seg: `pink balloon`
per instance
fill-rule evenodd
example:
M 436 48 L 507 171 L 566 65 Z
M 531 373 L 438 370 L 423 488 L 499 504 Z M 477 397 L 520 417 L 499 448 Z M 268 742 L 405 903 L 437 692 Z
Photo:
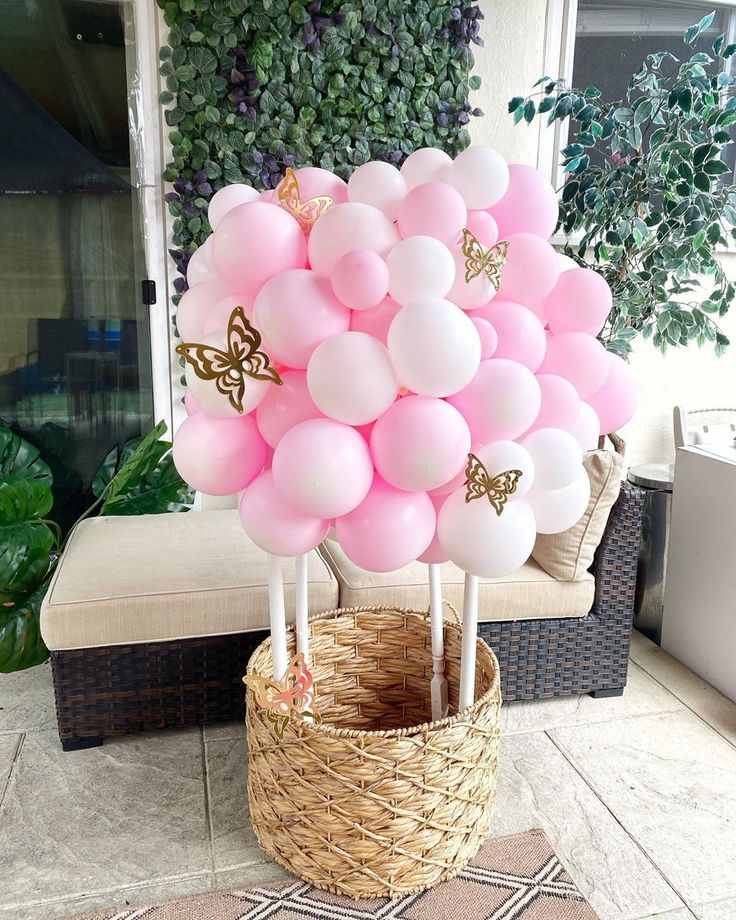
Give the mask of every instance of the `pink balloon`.
M 186 389 L 184 397 L 184 405 L 187 415 L 191 416 L 198 412 L 202 411 L 202 407 L 194 397 L 189 389 Z
M 412 152 L 405 160 L 400 170 L 409 190 L 429 181 L 435 181 L 446 182 L 449 177 L 453 161 L 446 152 L 438 148 L 420 148 Z
M 467 483 L 467 477 L 464 469 L 445 484 L 435 489 L 429 490 L 428 493 L 432 499 L 444 497 Z M 478 448 L 474 445 L 471 449 L 476 454 Z
M 435 534 L 436 516 L 432 501 L 426 493 L 402 491 L 394 488 L 376 476 L 370 490 L 362 503 L 350 513 L 338 518 L 335 525 L 338 539 L 346 555 L 359 567 L 376 572 L 387 572 L 400 568 L 414 560 L 426 550 Z
M 352 511 L 365 497 L 371 485 L 374 470 L 368 447 L 364 439 L 353 427 L 325 418 L 302 421 L 283 436 L 276 447 L 272 463 L 275 484 L 288 501 L 303 513 L 326 518 L 334 518 Z
M 236 206 L 223 217 L 214 236 L 214 265 L 218 272 L 237 289 L 254 298 L 265 282 L 274 276 L 287 270 L 304 268 L 307 258 L 307 246 L 305 238 L 296 220 L 283 209 L 258 201 Z
M 466 268 L 467 257 L 463 252 L 461 246 L 454 246 L 451 251 L 455 264 L 455 278 L 447 298 L 463 310 L 468 311 L 476 310 L 490 302 L 496 296 L 496 290 L 485 272 L 480 272 L 466 281 L 467 266 Z
M 610 369 L 605 348 L 596 338 L 585 333 L 572 332 L 549 336 L 546 355 L 539 369 L 540 374 L 554 374 L 564 377 L 574 386 L 581 398 L 585 398 L 593 394 L 603 386 Z
M 509 166 L 509 185 L 502 199 L 490 208 L 490 212 L 497 222 L 500 236 L 505 239 L 514 234 L 521 233 L 531 233 L 546 240 L 552 235 L 557 224 L 559 212 L 559 206 L 556 192 L 550 182 L 533 167 L 519 164 Z
M 538 415 L 541 404 L 541 391 L 537 380 L 529 369 L 514 361 L 494 358 L 481 362 L 477 375 L 465 389 L 449 398 L 449 402 L 463 414 L 470 428 L 473 443 L 485 444 L 497 440 L 514 440 L 528 430 Z
M 458 191 L 444 182 L 427 182 L 412 189 L 406 196 L 399 207 L 398 218 L 398 228 L 403 238 L 418 235 L 435 237 L 449 247 L 454 243 L 467 221 L 467 210 L 464 200 Z
M 478 332 L 481 342 L 481 360 L 486 360 L 493 356 L 498 344 L 498 335 L 492 324 L 482 317 L 472 315 L 471 319 Z
M 348 186 L 346 182 L 330 171 L 317 167 L 302 167 L 295 170 L 301 201 L 320 196 L 330 196 L 333 200 L 333 205 L 337 205 L 348 201 Z
M 418 561 L 428 564 L 441 564 L 449 560 L 449 558 L 441 546 L 437 532 L 437 528 L 435 526 L 435 534 L 428 548 L 418 557 Z M 442 506 L 446 498 L 445 494 L 444 495 L 430 496 L 438 518 Z
M 543 428 L 557 428 L 567 431 L 571 431 L 580 414 L 581 401 L 573 385 L 563 377 L 551 374 L 540 374 L 536 376 L 541 390 L 542 402 L 540 411 L 535 421 L 531 427 L 529 432 Z
M 188 287 L 191 288 L 204 282 L 217 281 L 222 281 L 215 269 L 212 260 L 212 237 L 210 236 L 195 251 L 190 257 L 187 268 L 186 276 Z
M 243 183 L 236 183 L 224 187 L 215 193 L 209 202 L 207 214 L 211 229 L 215 231 L 226 214 L 237 206 L 259 200 L 260 194 L 256 189 Z
M 526 366 L 535 372 L 543 360 L 547 346 L 547 338 L 542 324 L 532 311 L 517 303 L 496 298 L 487 305 L 474 312 L 472 316 L 487 320 L 496 332 L 498 340 L 497 346 L 493 354 L 495 358 L 508 358 Z
M 331 336 L 347 331 L 350 323 L 350 312 L 334 295 L 328 279 L 306 269 L 294 269 L 282 273 L 271 279 L 264 285 L 254 303 L 254 323 L 262 334 L 266 353 L 274 360 L 293 368 L 305 369 L 316 347 Z
M 374 463 L 380 476 L 393 487 L 409 491 L 425 491 L 439 487 L 455 477 L 465 468 L 471 444 L 468 426 L 460 412 L 442 399 L 419 396 L 409 396 L 394 403 L 374 424 L 370 442 Z
M 247 319 L 252 320 L 253 305 L 250 299 L 237 295 L 228 295 L 214 305 L 207 313 L 203 321 L 200 336 L 205 337 L 214 333 L 220 333 L 227 330 L 230 318 L 234 309 L 239 306 L 243 308 Z
M 221 281 L 207 281 L 196 285 L 188 290 L 182 295 L 176 310 L 176 323 L 179 334 L 184 342 L 196 342 L 201 339 L 207 316 L 219 301 L 233 293 L 231 286 Z
M 231 495 L 244 489 L 262 470 L 267 458 L 267 448 L 252 417 L 226 418 L 200 411 L 185 420 L 175 434 L 172 453 L 175 466 L 184 480 L 197 490 L 212 495 Z
M 386 345 L 388 335 L 388 331 L 397 313 L 401 310 L 402 306 L 390 297 L 386 297 L 379 305 L 370 310 L 353 312 L 351 317 L 350 326 L 351 331 L 365 332 L 373 336 Z
M 324 540 L 330 528 L 330 521 L 306 515 L 294 509 L 274 486 L 272 471 L 265 471 L 246 490 L 241 499 L 239 508 L 242 525 L 250 539 L 266 552 L 281 556 L 295 556 L 309 552 Z
M 312 400 L 307 384 L 305 371 L 289 369 L 281 373 L 282 385 L 270 388 L 263 400 L 256 410 L 256 420 L 260 431 L 265 440 L 272 448 L 276 447 L 285 433 L 301 422 L 322 416 Z
M 501 273 L 501 284 L 498 294 L 499 298 L 525 304 L 534 303 L 543 299 L 553 290 L 559 276 L 559 263 L 557 253 L 549 243 L 537 236 L 527 233 L 518 233 L 508 237 L 508 260 Z
M 552 333 L 583 332 L 596 335 L 600 332 L 610 312 L 612 305 L 612 294 L 607 282 L 598 272 L 585 268 L 576 267 L 563 272 L 560 276 L 554 288 L 544 301 L 544 310 Z
M 381 211 L 371 205 L 355 202 L 348 202 L 332 207 L 321 216 L 314 226 L 309 237 L 308 252 L 310 264 L 313 270 L 325 275 L 331 274 L 337 261 L 346 253 L 356 249 L 369 249 L 385 259 L 393 247 L 399 240 L 399 235 L 392 221 Z
M 333 291 L 338 300 L 353 310 L 368 310 L 377 306 L 387 296 L 389 285 L 389 271 L 386 262 L 375 252 L 365 249 L 356 249 L 345 253 L 334 265 L 331 281 Z
M 488 248 L 494 245 L 499 239 L 499 229 L 495 219 L 488 211 L 482 210 L 468 210 L 466 227 L 476 238 L 481 245 Z
M 604 384 L 599 390 L 587 397 L 586 401 L 596 413 L 600 421 L 601 434 L 607 434 L 620 428 L 628 422 L 634 414 L 639 398 L 639 387 L 631 367 L 621 357 L 607 352 L 607 364 L 609 372 Z

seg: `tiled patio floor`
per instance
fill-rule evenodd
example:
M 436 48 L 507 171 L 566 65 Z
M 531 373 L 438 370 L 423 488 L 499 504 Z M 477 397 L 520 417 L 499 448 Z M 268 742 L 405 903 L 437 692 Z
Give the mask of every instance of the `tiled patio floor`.
M 505 706 L 500 781 L 494 832 L 499 835 L 541 826 L 602 920 L 693 920 L 736 920 L 736 706 L 639 635 L 634 636 L 629 684 L 623 699 L 596 700 L 586 697 Z M 50 669 L 45 666 L 13 676 L 0 675 L 0 920 L 53 920 L 100 904 L 118 906 L 210 889 L 260 882 L 283 874 L 258 848 L 248 822 L 245 786 L 245 743 L 241 725 L 134 736 L 87 751 L 62 754 L 55 731 Z

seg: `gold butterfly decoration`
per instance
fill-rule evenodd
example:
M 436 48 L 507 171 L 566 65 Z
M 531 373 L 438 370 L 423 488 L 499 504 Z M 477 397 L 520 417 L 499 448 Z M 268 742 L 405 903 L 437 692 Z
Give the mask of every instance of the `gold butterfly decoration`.
M 291 718 L 308 719 L 316 724 L 322 722 L 319 714 L 313 707 L 316 690 L 311 673 L 307 667 L 303 653 L 298 653 L 289 665 L 284 680 L 280 683 L 258 675 L 247 675 L 244 679 L 246 686 L 253 691 L 257 705 L 264 709 L 268 720 L 273 724 L 276 735 L 280 741 Z
M 522 474 L 521 470 L 508 470 L 500 473 L 495 476 L 491 476 L 482 461 L 474 454 L 470 452 L 465 473 L 467 480 L 466 503 L 486 496 L 499 517 L 509 497 L 516 492 L 517 486 Z
M 319 217 L 334 204 L 334 199 L 329 196 L 318 196 L 303 201 L 301 195 L 296 174 L 292 168 L 287 168 L 283 179 L 277 187 L 277 196 L 280 206 L 286 210 L 295 218 L 304 234 L 308 236 Z
M 214 380 L 218 391 L 229 398 L 230 405 L 242 414 L 246 387 L 246 378 L 272 382 L 279 385 L 283 382 L 276 370 L 271 366 L 269 357 L 260 349 L 262 339 L 260 334 L 246 318 L 243 307 L 239 306 L 234 309 L 229 318 L 227 332 L 227 351 L 209 345 L 194 343 L 182 343 L 174 349 L 192 366 L 197 376 L 204 380 Z
M 483 272 L 497 292 L 501 282 L 501 270 L 507 262 L 509 241 L 501 241 L 488 249 L 484 248 L 473 234 L 467 228 L 462 231 L 463 240 L 462 245 L 462 253 L 466 257 L 465 266 L 465 282 L 468 283 Z

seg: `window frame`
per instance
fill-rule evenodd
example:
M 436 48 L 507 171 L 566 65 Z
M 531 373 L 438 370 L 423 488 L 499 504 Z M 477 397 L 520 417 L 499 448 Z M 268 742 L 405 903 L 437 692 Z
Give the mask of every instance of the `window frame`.
M 572 80 L 577 32 L 578 0 L 548 0 L 545 36 L 543 72 L 554 78 L 560 77 L 569 85 Z M 560 152 L 568 143 L 569 119 L 547 127 L 546 119 L 542 118 L 539 123 L 537 167 L 552 183 L 557 190 L 564 184 L 564 176 L 560 162 Z M 729 25 L 729 41 L 736 41 L 736 0 L 689 0 L 693 3 L 703 7 L 704 15 L 711 9 L 732 9 L 734 14 Z M 733 176 L 736 182 L 736 168 Z

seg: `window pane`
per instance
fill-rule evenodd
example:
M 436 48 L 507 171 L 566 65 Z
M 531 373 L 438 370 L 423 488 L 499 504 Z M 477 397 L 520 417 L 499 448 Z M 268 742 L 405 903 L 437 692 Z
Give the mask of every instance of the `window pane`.
M 109 448 L 150 426 L 152 408 L 148 320 L 140 304 L 140 281 L 144 273 L 128 122 L 125 17 L 131 15 L 131 1 L 87 0 L 4 0 L 0 51 L 0 419 L 37 444 L 54 469 L 58 514 L 68 521 L 88 502 L 91 477 Z
M 594 84 L 601 90 L 605 99 L 622 98 L 631 76 L 638 71 L 647 54 L 658 51 L 670 51 L 681 59 L 688 49 L 683 42 L 683 35 L 686 29 L 712 10 L 711 6 L 696 2 L 661 2 L 650 0 L 634 3 L 615 3 L 604 0 L 579 0 L 574 58 L 573 86 L 581 88 Z M 703 35 L 705 40 L 713 41 L 721 32 L 728 31 L 729 10 L 722 8 L 717 11 L 713 25 Z

